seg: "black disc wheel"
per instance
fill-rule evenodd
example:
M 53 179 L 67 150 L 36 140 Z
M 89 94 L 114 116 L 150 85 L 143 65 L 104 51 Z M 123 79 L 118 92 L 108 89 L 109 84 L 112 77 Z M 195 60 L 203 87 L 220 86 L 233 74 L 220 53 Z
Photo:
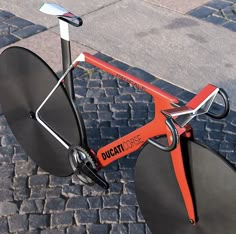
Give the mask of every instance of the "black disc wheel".
M 35 118 L 35 112 L 39 106 L 55 85 L 58 80 L 56 75 L 42 59 L 32 52 L 24 48 L 18 47 L 10 47 L 3 52 L 0 57 L 0 101 L 4 115 L 16 139 L 30 157 L 43 169 L 48 172 L 57 176 L 67 176 L 73 173 L 68 156 L 68 150 L 59 142 L 43 127 L 39 123 Z M 63 85 L 61 84 L 45 105 L 39 112 L 40 118 L 69 145 L 82 145 L 85 140 L 83 121 L 78 115 L 74 106 L 67 95 Z
M 190 140 L 183 142 L 182 150 L 189 182 L 193 193 L 197 212 L 198 222 L 194 225 L 189 222 L 182 196 L 177 183 L 172 164 L 170 153 L 162 151 L 150 144 L 146 145 L 141 152 L 137 161 L 135 173 L 135 185 L 137 197 L 142 213 L 150 229 L 153 234 L 232 234 L 236 233 L 236 176 L 235 169 L 224 160 L 219 155 L 205 147 Z

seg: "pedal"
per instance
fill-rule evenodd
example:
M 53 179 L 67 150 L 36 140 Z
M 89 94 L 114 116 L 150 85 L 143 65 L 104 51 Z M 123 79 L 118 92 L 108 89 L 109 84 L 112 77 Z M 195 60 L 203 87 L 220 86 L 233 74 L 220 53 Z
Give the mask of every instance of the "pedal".
M 75 173 L 82 182 L 89 185 L 93 182 L 97 184 L 104 189 L 108 190 L 109 186 L 109 185 L 102 177 L 97 174 L 97 168 L 96 163 L 94 159 L 86 150 L 79 146 L 75 146 L 77 147 L 71 147 L 69 150 L 69 159 L 72 167 Z

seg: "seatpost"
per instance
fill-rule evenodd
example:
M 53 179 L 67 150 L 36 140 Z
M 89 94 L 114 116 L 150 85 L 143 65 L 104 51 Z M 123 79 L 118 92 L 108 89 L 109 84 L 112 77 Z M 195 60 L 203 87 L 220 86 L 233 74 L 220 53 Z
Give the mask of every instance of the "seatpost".
M 40 7 L 40 11 L 46 14 L 57 16 L 59 20 L 60 29 L 61 45 L 62 56 L 63 72 L 65 73 L 70 65 L 71 65 L 71 51 L 69 33 L 69 24 L 76 27 L 82 26 L 83 22 L 81 18 L 73 14 L 64 8 L 54 3 L 45 3 Z M 73 82 L 73 77 L 72 72 L 71 70 L 65 78 L 64 83 L 69 97 L 72 101 L 75 100 L 75 96 Z
M 60 32 L 61 42 L 62 63 L 63 67 L 63 73 L 65 73 L 68 68 L 71 64 L 71 51 L 70 42 L 69 31 L 69 27 L 68 23 L 63 20 L 59 19 Z M 71 100 L 75 100 L 75 95 L 73 83 L 73 75 L 71 70 L 66 77 L 64 81 L 65 87 L 69 96 L 69 97 Z

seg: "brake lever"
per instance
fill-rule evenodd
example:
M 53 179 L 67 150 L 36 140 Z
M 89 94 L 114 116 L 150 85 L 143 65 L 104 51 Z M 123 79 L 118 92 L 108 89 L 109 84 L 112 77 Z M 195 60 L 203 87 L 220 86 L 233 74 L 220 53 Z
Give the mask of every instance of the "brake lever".
M 230 110 L 230 107 L 229 98 L 226 92 L 221 88 L 220 87 L 218 93 L 220 94 L 223 99 L 224 103 L 224 110 L 222 114 L 218 114 L 218 115 L 211 112 L 205 113 L 209 116 L 216 119 L 221 119 L 227 116 Z

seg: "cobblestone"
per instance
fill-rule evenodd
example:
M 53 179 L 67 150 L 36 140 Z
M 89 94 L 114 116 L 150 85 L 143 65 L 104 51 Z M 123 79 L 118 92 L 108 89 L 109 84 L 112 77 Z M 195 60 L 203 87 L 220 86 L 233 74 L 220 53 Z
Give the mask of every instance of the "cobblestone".
M 23 161 L 17 161 L 15 165 L 15 172 L 16 176 L 27 176 L 32 175 L 35 170 L 36 170 L 36 166 L 34 162 L 30 160 L 30 161 L 27 162 Z
M 18 41 L 19 39 L 13 35 L 5 35 L 4 33 L 4 35 L 0 37 L 0 48 L 1 48 L 14 43 Z
M 219 1 L 211 1 L 205 4 L 205 5 L 215 9 L 223 9 L 227 7 L 227 6 L 231 6 L 233 4 L 232 2 L 217 0 Z
M 20 214 L 24 214 L 37 213 L 42 213 L 44 204 L 44 200 L 24 200 L 21 205 L 20 208 Z
M 25 231 L 28 229 L 28 220 L 26 215 L 21 215 L 15 214 L 15 215 L 8 217 L 8 223 L 10 232 L 14 232 Z
M 75 213 L 75 218 L 77 225 L 84 224 L 90 224 L 97 223 L 98 221 L 98 210 L 92 209 L 90 210 L 77 210 Z
M 206 21 L 217 25 L 221 25 L 227 21 L 223 18 L 212 15 L 213 16 L 210 16 L 205 19 Z
M 29 187 L 40 186 L 45 186 L 47 185 L 49 180 L 48 175 L 32 175 L 34 176 L 30 176 L 29 179 Z
M 51 199 L 47 199 L 45 203 L 45 211 L 46 213 L 50 212 L 49 213 L 57 211 L 60 212 L 58 211 L 64 210 L 65 204 L 65 200 L 61 198 L 53 198 Z
M 18 211 L 17 205 L 15 203 L 11 202 L 0 202 L 0 217 L 2 216 L 6 216 L 11 215 L 16 213 L 16 211 Z
M 13 152 L 13 147 L 9 147 L 9 146 L 7 147 L 0 147 L 0 163 L 11 163 Z
M 15 17 L 11 17 L 11 18 L 4 21 L 7 25 L 11 25 L 21 29 L 33 24 L 33 23 L 30 22 L 21 18 L 14 16 Z
M 122 234 L 126 234 L 130 233 L 128 231 L 128 226 L 125 224 L 112 224 L 112 228 L 111 229 L 110 234 L 119 234 L 117 233 Z
M 45 30 L 46 30 L 46 28 L 40 25 L 36 25 L 31 22 L 16 16 L 13 14 L 9 12 L 2 10 L 0 10 L 0 48 L 4 47 L 13 43 L 23 38 L 26 38 L 36 34 Z
M 26 199 L 28 199 L 30 196 L 30 190 L 27 188 L 22 188 L 20 189 L 15 189 L 13 194 L 14 196 L 14 200 L 19 201 Z
M 31 230 L 36 229 L 40 229 L 38 228 L 42 229 L 46 228 L 50 226 L 50 217 L 49 215 L 37 214 L 30 214 L 29 217 L 29 229 Z
M 113 195 L 114 194 L 121 194 L 123 191 L 123 184 L 122 183 L 114 182 L 110 184 L 109 190 L 109 194 Z
M 223 27 L 227 28 L 235 32 L 236 32 L 236 22 L 228 22 L 224 24 Z
M 9 201 L 13 201 L 13 191 L 12 190 L 4 189 L 0 189 L 0 194 L 1 194 L 0 198 L 0 202 Z
M 118 208 L 120 204 L 120 194 L 115 194 L 113 195 L 103 196 L 103 207 L 106 208 Z
M 103 87 L 111 88 L 115 88 L 119 86 L 118 85 L 117 80 L 111 79 L 113 80 L 109 79 L 111 80 L 104 80 L 102 81 Z
M 100 197 L 88 197 L 87 199 L 89 206 L 90 209 L 101 209 L 102 207 L 102 198 Z
M 72 226 L 68 228 L 66 233 L 69 234 L 85 234 L 86 232 L 86 227 L 82 225 L 78 226 Z
M 118 223 L 119 219 L 119 214 L 117 209 L 107 208 L 105 208 L 100 210 L 100 222 L 103 223 Z
M 35 188 L 31 188 L 30 191 L 30 199 L 46 199 L 46 188 L 44 187 L 33 187 Z
M 146 233 L 145 228 L 145 224 L 129 224 L 129 233 L 132 234 L 144 234 Z
M 204 6 L 201 7 L 196 10 L 195 10 L 190 13 L 188 13 L 192 16 L 202 19 L 202 18 L 206 18 L 207 16 L 211 15 L 216 12 L 216 10 L 208 8 Z
M 62 194 L 63 196 L 68 197 L 78 196 L 82 195 L 81 187 L 80 186 L 72 185 L 65 185 L 64 187 L 63 185 Z
M 124 158 L 120 160 L 119 161 L 119 165 L 120 169 L 127 169 L 134 168 L 135 164 L 136 164 L 136 160 L 134 159 Z
M 83 195 L 86 196 L 100 196 L 104 194 L 105 194 L 105 192 L 102 188 L 97 185 L 93 185 L 95 186 L 84 186 L 83 189 Z
M 73 197 L 69 199 L 68 200 L 66 205 L 66 209 L 74 210 L 79 209 L 88 209 L 88 205 L 86 197 Z
M 1 165 L 0 163 L 0 177 L 2 178 L 7 177 L 11 177 L 14 171 L 14 166 L 10 164 L 5 165 Z
M 61 187 L 65 185 L 70 185 L 71 181 L 71 178 L 69 177 L 59 177 L 51 175 L 49 177 L 50 182 L 49 185 L 53 187 L 59 186 Z
M 27 161 L 28 157 L 27 156 L 19 145 L 18 146 L 14 146 L 14 154 L 12 160 L 13 163 L 16 163 L 18 161 L 23 161 L 23 162 Z
M 13 32 L 14 35 L 20 38 L 26 38 L 39 33 L 45 30 L 45 27 L 44 27 L 40 25 L 32 25 L 27 27 L 26 27 Z
M 121 206 L 135 206 L 139 204 L 137 204 L 136 195 L 134 194 L 122 194 L 121 197 Z
M 55 198 L 60 197 L 60 196 L 62 193 L 62 188 L 56 187 L 58 188 L 47 188 L 46 191 L 46 198 Z
M 106 137 L 108 139 L 117 139 L 119 137 L 119 133 L 118 128 L 114 128 L 110 127 L 104 128 L 104 127 L 100 129 L 101 133 L 101 137 L 104 138 Z
M 40 232 L 40 234 L 65 234 L 65 228 L 62 228 L 58 229 L 45 229 Z
M 62 213 L 56 214 L 52 214 L 51 217 L 51 227 L 59 227 L 64 226 L 66 227 L 72 225 L 73 219 L 73 212 L 71 211 L 67 211 Z
M 123 223 L 135 223 L 136 221 L 136 207 L 130 206 L 128 207 L 121 207 L 120 210 L 120 222 Z
M 227 0 L 213 0 L 200 7 L 189 12 L 187 13 L 190 15 L 214 24 L 219 25 L 220 25 L 231 30 L 232 31 L 236 31 L 236 2 L 232 0 L 233 1 Z
M 9 232 L 8 229 L 8 225 L 7 218 L 5 217 L 0 217 L 0 233 L 8 233 Z
M 88 228 L 88 233 L 91 234 L 99 234 L 97 233 L 109 234 L 109 225 L 105 224 L 92 224 L 94 225 L 89 225 Z
M 114 118 L 118 120 L 127 119 L 131 118 L 130 117 L 130 113 L 128 112 L 115 112 L 113 115 Z
M 133 182 L 129 182 L 125 184 L 124 185 L 124 194 L 135 194 L 135 183 Z
M 14 16 L 15 15 L 11 13 L 3 10 L 0 10 L 0 19 L 3 20 L 10 18 Z
M 119 95 L 119 94 L 118 90 L 113 87 L 111 88 L 106 89 L 105 94 L 108 96 L 115 96 Z
M 226 152 L 228 153 L 233 152 L 231 153 L 235 152 L 235 145 L 233 143 L 229 143 L 223 142 L 220 144 L 220 149 L 219 147 L 220 152 Z
M 134 169 L 132 168 L 130 169 L 123 170 L 121 171 L 122 181 L 126 182 L 130 181 L 133 182 L 134 174 Z

